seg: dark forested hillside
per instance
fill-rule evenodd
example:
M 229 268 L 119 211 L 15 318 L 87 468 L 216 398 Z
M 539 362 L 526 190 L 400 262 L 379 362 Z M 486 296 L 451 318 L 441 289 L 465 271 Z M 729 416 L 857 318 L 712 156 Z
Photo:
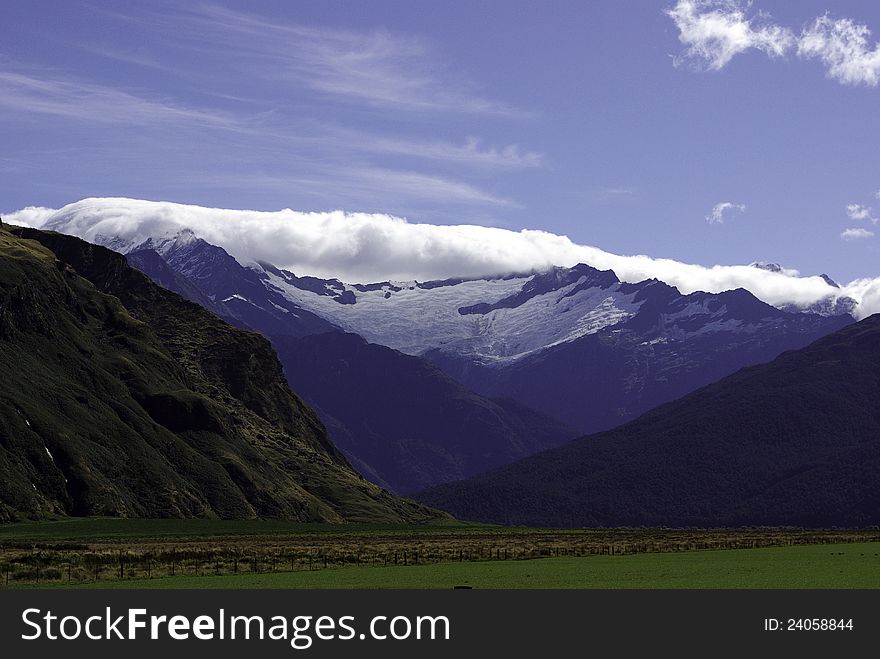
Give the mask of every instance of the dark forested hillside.
M 576 437 L 578 433 L 555 420 L 511 400 L 492 400 L 473 393 L 426 361 L 383 346 L 371 344 L 355 334 L 335 332 L 295 339 L 282 337 L 273 339 L 293 388 L 302 393 L 324 418 L 337 445 L 346 452 L 363 474 L 403 494 L 436 484 L 467 477 L 557 445 Z
M 802 525 L 807 526 L 863 526 L 880 524 L 880 315 L 875 315 L 819 340 L 804 349 L 787 352 L 770 363 L 746 369 L 655 410 L 615 430 L 592 435 L 467 481 L 444 485 L 419 494 L 416 498 L 468 519 L 527 525 L 630 526 Z

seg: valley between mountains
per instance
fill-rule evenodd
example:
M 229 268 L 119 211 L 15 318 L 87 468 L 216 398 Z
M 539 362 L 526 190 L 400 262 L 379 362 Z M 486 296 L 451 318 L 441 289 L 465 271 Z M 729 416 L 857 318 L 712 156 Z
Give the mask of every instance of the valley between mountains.
M 6 234 L 3 258 L 10 272 L 42 262 L 45 284 L 24 293 L 13 275 L 4 285 L 5 353 L 33 371 L 58 373 L 52 390 L 63 416 L 48 414 L 55 404 L 16 381 L 5 393 L 3 461 L 11 477 L 1 498 L 6 517 L 50 515 L 277 517 L 337 520 L 429 520 L 447 511 L 462 519 L 542 526 L 649 526 L 775 524 L 866 526 L 877 523 L 875 460 L 878 449 L 870 367 L 879 351 L 871 318 L 855 323 L 848 300 L 805 309 L 771 307 L 744 289 L 684 294 L 662 281 L 621 282 L 614 272 L 582 264 L 543 271 L 435 281 L 351 283 L 294 273 L 267 262 L 243 262 L 187 229 L 144 235 L 92 235 L 99 248 L 62 234 L 83 232 L 61 211 L 44 226 L 55 233 L 22 228 Z M 23 322 L 38 322 L 64 347 L 50 350 L 22 331 Z M 121 393 L 121 403 L 82 393 L 84 378 Z M 105 440 L 84 429 L 91 422 L 113 429 Z M 36 311 L 11 311 L 31 294 Z M 91 298 L 119 307 L 108 317 Z M 40 431 L 32 439 L 19 427 L 25 420 Z M 38 300 L 51 292 L 68 306 Z M 120 463 L 129 441 L 140 447 Z M 143 496 L 153 478 L 164 484 Z M 430 508 L 394 496 L 414 497 Z

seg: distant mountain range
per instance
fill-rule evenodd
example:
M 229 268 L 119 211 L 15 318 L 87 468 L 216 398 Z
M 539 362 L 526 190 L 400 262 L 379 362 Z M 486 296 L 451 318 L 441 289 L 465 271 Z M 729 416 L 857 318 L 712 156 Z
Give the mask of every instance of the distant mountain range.
M 799 348 L 854 321 L 847 312 L 834 315 L 785 311 L 765 304 L 743 289 L 715 294 L 697 292 L 686 295 L 656 279 L 633 284 L 620 282 L 615 274 L 582 264 L 541 273 L 482 279 L 458 279 L 430 282 L 383 282 L 363 285 L 299 276 L 263 262 L 244 267 L 223 250 L 187 232 L 134 245 L 118 245 L 136 260 L 147 250 L 155 251 L 186 284 L 170 281 L 175 290 L 195 301 L 207 296 L 216 313 L 270 337 L 303 336 L 340 329 L 432 363 L 481 397 L 512 399 L 583 433 L 607 429 L 746 366 L 767 361 L 784 351 Z M 140 264 L 158 282 L 167 277 L 163 269 Z M 303 383 L 302 395 L 310 399 L 308 384 Z M 284 362 L 290 374 L 296 365 Z
M 466 519 L 537 526 L 709 526 L 784 525 L 818 527 L 841 526 L 877 526 L 880 519 L 880 315 L 875 315 L 823 338 L 804 349 L 784 353 L 770 363 L 747 368 L 613 430 L 592 435 L 466 481 L 442 485 L 417 495 L 418 499 Z
M 743 289 L 714 294 L 702 293 L 680 294 L 678 290 L 654 279 L 637 284 L 611 283 L 607 288 L 627 300 L 631 313 L 610 324 L 595 327 L 588 333 L 509 362 L 491 362 L 444 348 L 431 350 L 424 356 L 483 395 L 512 397 L 587 433 L 610 428 L 749 365 L 768 361 L 786 350 L 799 348 L 854 321 L 850 315 L 828 316 L 782 311 L 762 302 Z M 568 293 L 565 287 L 545 294 L 555 303 L 563 304 Z
M 569 441 L 577 435 L 613 428 L 647 411 L 751 365 L 771 360 L 784 351 L 801 348 L 853 322 L 844 301 L 810 313 L 776 309 L 742 289 L 713 294 L 698 292 L 685 295 L 657 279 L 625 284 L 610 270 L 601 271 L 586 265 L 486 278 L 352 284 L 291 273 L 266 262 L 240 264 L 226 252 L 187 231 L 123 240 L 114 236 L 98 236 L 101 242 L 123 252 L 149 276 L 237 325 L 264 334 L 274 342 L 291 385 L 317 410 L 335 442 L 366 478 L 401 494 L 472 476 Z
M 170 239 L 139 243 L 128 254 L 129 262 L 156 281 L 245 329 L 261 332 L 274 343 L 291 386 L 317 409 L 333 440 L 366 477 L 396 493 L 408 493 L 442 482 L 468 477 L 575 438 L 579 432 L 511 400 L 489 400 L 470 391 L 426 361 L 383 346 L 366 343 L 361 337 L 347 333 L 291 300 L 269 282 L 278 270 L 267 264 L 245 268 L 223 250 L 185 232 Z M 282 274 L 302 286 L 323 289 L 332 282 Z
M 18 228 L 0 228 L 0 485 L 0 521 L 61 515 L 99 515 L 133 517 L 209 517 L 232 518 L 272 517 L 303 521 L 408 523 L 438 519 L 441 514 L 393 496 L 361 478 L 332 443 L 315 413 L 288 388 L 275 353 L 263 336 L 232 327 L 204 309 L 159 286 L 133 268 L 119 254 L 65 235 Z M 167 283 L 182 286 L 181 280 L 166 270 Z

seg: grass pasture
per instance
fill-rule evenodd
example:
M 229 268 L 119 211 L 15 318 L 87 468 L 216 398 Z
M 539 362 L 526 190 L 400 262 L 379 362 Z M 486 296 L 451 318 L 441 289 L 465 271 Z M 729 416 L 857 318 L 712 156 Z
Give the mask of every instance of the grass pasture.
M 734 588 L 880 588 L 880 543 L 858 543 L 842 545 L 801 545 L 752 549 L 722 550 L 533 559 L 528 561 L 481 561 L 440 563 L 402 567 L 346 567 L 323 570 L 196 577 L 188 576 L 150 580 L 102 581 L 83 584 L 88 588 L 125 588 L 324 589 L 369 589 L 384 588 L 446 589 L 464 585 L 474 588 L 537 589 L 593 588 L 597 589 Z
M 785 529 L 530 529 L 458 524 L 411 527 L 332 526 L 271 521 L 151 520 L 86 519 L 0 525 L 0 588 L 41 587 L 162 588 L 448 588 L 458 584 L 481 588 L 799 588 L 880 588 L 880 531 L 821 531 Z

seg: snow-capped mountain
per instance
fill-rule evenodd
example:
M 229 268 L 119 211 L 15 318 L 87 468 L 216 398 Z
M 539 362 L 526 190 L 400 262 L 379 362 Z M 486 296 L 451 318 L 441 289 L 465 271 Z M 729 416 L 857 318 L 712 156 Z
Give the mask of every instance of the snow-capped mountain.
M 260 332 L 268 336 L 302 336 L 336 330 L 337 326 L 297 305 L 286 296 L 266 284 L 266 275 L 260 267 L 246 268 L 221 248 L 210 244 L 185 230 L 178 233 L 139 241 L 122 241 L 114 237 L 101 236 L 100 241 L 105 246 L 127 254 L 129 261 L 156 281 L 241 327 Z M 183 279 L 173 281 L 164 272 L 168 268 Z
M 759 337 L 771 332 L 811 336 L 811 326 L 840 326 L 814 318 L 799 330 L 792 327 L 812 314 L 787 313 L 763 303 L 744 290 L 719 294 L 697 293 L 685 295 L 655 279 L 635 284 L 621 283 L 612 271 L 600 271 L 585 264 L 534 274 L 514 274 L 498 278 L 356 284 L 297 275 L 261 261 L 243 268 L 222 250 L 187 232 L 146 241 L 131 248 L 135 252 L 153 248 L 172 268 L 191 279 L 215 301 L 231 308 L 244 322 L 266 333 L 304 335 L 337 327 L 410 355 L 426 355 L 448 368 L 452 359 L 499 369 L 556 346 L 564 345 L 610 328 L 619 332 L 637 327 L 646 345 L 674 345 L 715 335 L 753 337 L 752 343 L 762 343 Z M 825 314 L 844 315 L 848 308 L 824 308 Z M 257 313 L 271 316 L 272 326 L 253 318 Z M 315 326 L 302 328 L 304 316 Z M 296 330 L 279 329 L 288 324 Z
M 770 360 L 785 350 L 799 348 L 853 321 L 839 305 L 822 310 L 828 315 L 782 310 L 764 303 L 742 288 L 715 294 L 700 292 L 683 295 L 675 288 L 655 279 L 632 284 L 619 281 L 615 274 L 585 265 L 501 277 L 359 284 L 299 275 L 263 262 L 241 265 L 223 250 L 187 233 L 160 237 L 130 246 L 136 253 L 151 250 L 235 316 L 240 324 L 272 336 L 305 336 L 340 328 L 401 352 L 425 358 L 478 394 L 495 398 L 511 398 L 585 432 L 608 428 L 746 366 Z
M 698 292 L 683 296 L 674 288 L 652 279 L 635 284 L 621 283 L 612 271 L 600 271 L 582 263 L 571 268 L 555 268 L 547 272 L 490 279 L 450 280 L 434 282 L 385 282 L 366 285 L 302 278 L 263 263 L 257 266 L 264 272 L 266 284 L 300 307 L 370 340 L 415 355 L 442 353 L 498 369 L 551 348 L 571 343 L 607 329 L 620 331 L 638 328 L 647 342 L 675 344 L 714 335 L 757 336 L 767 332 L 809 331 L 806 327 L 839 326 L 841 322 L 824 320 L 816 314 L 788 313 L 765 304 L 743 289 L 716 294 Z M 842 316 L 844 322 L 852 322 L 845 308 L 828 308 L 827 315 Z M 805 328 L 793 330 L 801 322 Z
M 743 289 L 716 294 L 696 293 L 685 295 L 660 281 L 653 280 L 635 284 L 622 284 L 619 292 L 630 295 L 637 312 L 620 322 L 568 342 L 560 343 L 503 366 L 440 349 L 426 353 L 426 357 L 479 393 L 494 396 L 508 396 L 587 432 L 610 428 L 743 368 L 770 360 L 787 350 L 799 348 L 854 321 L 850 315 L 826 316 L 804 313 L 789 313 L 767 305 Z
M 349 284 L 336 280 L 297 275 L 264 262 L 246 264 L 244 269 L 227 252 L 197 237 L 190 229 L 146 237 L 139 235 L 127 239 L 98 233 L 96 243 L 123 253 L 155 252 L 175 271 L 192 280 L 214 303 L 229 306 L 245 323 L 258 309 L 276 319 L 281 314 L 293 314 L 291 325 L 298 325 L 304 313 L 325 320 L 329 325 L 314 331 L 285 333 L 302 334 L 331 329 L 329 324 L 414 356 L 439 348 L 492 361 L 512 361 L 555 344 L 571 341 L 632 316 L 640 306 L 611 271 L 599 271 L 583 264 L 570 268 L 556 268 L 544 273 L 513 274 L 496 278 Z M 265 321 L 254 324 L 260 329 Z M 278 328 L 269 333 L 282 333 Z M 237 275 L 230 281 L 231 271 Z
M 774 262 L 755 261 L 749 264 L 751 268 L 752 267 L 770 272 L 779 273 L 785 273 L 785 269 L 779 264 Z
M 319 283 L 261 264 L 268 278 L 267 283 L 297 305 L 371 341 L 389 346 L 415 356 L 438 348 L 487 361 L 510 362 L 551 346 L 570 341 L 623 321 L 636 313 L 640 305 L 610 271 L 599 271 L 582 264 L 569 269 L 556 268 L 546 273 L 510 276 L 492 279 L 450 280 L 434 282 L 387 282 L 364 285 L 348 285 L 335 280 Z
M 857 301 L 850 297 L 844 295 L 827 297 L 806 305 L 782 304 L 778 307 L 786 311 L 812 313 L 826 316 L 849 315 L 855 316 L 858 305 Z M 797 271 L 787 269 L 777 263 L 768 263 L 760 261 L 750 263 L 750 266 L 758 269 L 790 276 L 797 276 Z M 818 276 L 830 287 L 834 289 L 841 289 L 840 285 L 827 274 L 823 273 Z
M 633 283 L 620 281 L 614 272 L 585 265 L 495 277 L 356 284 L 296 274 L 263 261 L 240 264 L 231 255 L 176 224 L 154 223 L 152 233 L 129 229 L 119 235 L 93 232 L 92 239 L 122 252 L 152 251 L 245 326 L 268 335 L 303 336 L 341 329 L 408 354 L 425 357 L 478 394 L 511 398 L 583 431 L 605 429 L 747 366 L 772 359 L 785 350 L 799 348 L 853 321 L 846 296 L 827 298 L 809 314 L 789 306 L 783 309 L 766 304 L 744 289 L 716 293 L 694 292 L 687 295 L 655 278 Z M 755 269 L 769 270 L 796 282 L 781 265 L 754 264 Z M 64 230 L 67 221 L 61 213 L 54 228 Z
M 275 346 L 290 385 L 317 411 L 335 443 L 365 477 L 394 492 L 406 493 L 447 481 L 464 478 L 574 439 L 578 431 L 512 400 L 495 400 L 475 394 L 425 360 L 386 347 L 367 343 L 362 337 L 340 331 L 337 326 L 296 305 L 268 281 L 272 265 L 244 267 L 222 249 L 188 234 L 139 243 L 127 254 L 129 262 L 161 284 L 203 306 L 232 323 L 265 334 Z M 320 291 L 333 290 L 334 282 L 296 277 L 297 284 Z

